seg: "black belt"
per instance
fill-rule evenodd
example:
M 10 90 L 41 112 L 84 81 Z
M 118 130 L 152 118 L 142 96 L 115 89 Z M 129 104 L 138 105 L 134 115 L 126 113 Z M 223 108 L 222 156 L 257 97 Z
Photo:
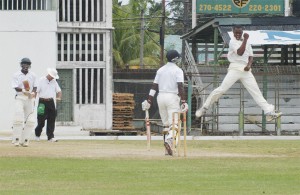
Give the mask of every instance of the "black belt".
M 39 100 L 44 101 L 53 101 L 53 98 L 39 98 Z

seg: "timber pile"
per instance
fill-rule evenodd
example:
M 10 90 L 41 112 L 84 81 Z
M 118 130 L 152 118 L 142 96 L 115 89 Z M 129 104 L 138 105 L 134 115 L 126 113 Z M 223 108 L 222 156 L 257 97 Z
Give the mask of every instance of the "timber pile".
M 113 96 L 113 129 L 116 130 L 134 130 L 133 121 L 134 108 L 135 104 L 134 99 L 134 95 L 130 93 L 114 93 Z

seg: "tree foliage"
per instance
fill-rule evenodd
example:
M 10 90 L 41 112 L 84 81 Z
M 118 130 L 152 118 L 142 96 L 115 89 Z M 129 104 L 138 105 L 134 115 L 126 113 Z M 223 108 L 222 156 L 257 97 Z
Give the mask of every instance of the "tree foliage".
M 155 4 L 153 0 L 148 1 L 140 0 L 130 0 L 129 5 L 121 5 L 117 0 L 113 0 L 113 24 L 114 28 L 113 35 L 113 59 L 115 68 L 125 68 L 126 65 L 133 66 L 139 66 L 140 62 L 141 26 L 141 11 L 144 10 L 145 14 L 145 27 L 143 53 L 143 63 L 145 67 L 151 66 L 155 67 L 159 66 L 160 57 L 159 34 L 148 29 L 150 25 L 153 26 L 152 23 L 155 24 L 155 18 L 150 15 L 149 9 L 149 5 Z
M 160 63 L 160 47 L 159 42 L 160 38 L 159 34 L 163 16 L 162 10 L 162 2 L 158 2 L 154 0 L 130 0 L 128 5 L 123 5 L 116 0 L 113 0 L 113 24 L 115 28 L 113 35 L 113 58 L 115 67 L 120 68 L 124 68 L 127 64 L 131 66 L 139 66 L 140 60 L 140 48 L 141 38 L 140 34 L 141 30 L 141 11 L 144 10 L 145 23 L 144 30 L 145 28 L 144 43 L 144 56 L 143 61 L 145 66 L 149 66 L 158 67 Z M 184 13 L 184 2 L 189 7 L 191 7 L 191 0 L 184 0 L 180 1 L 176 0 L 172 1 L 166 1 L 165 8 L 165 35 L 181 35 L 186 32 L 188 24 L 186 22 L 191 20 L 188 20 L 183 17 Z

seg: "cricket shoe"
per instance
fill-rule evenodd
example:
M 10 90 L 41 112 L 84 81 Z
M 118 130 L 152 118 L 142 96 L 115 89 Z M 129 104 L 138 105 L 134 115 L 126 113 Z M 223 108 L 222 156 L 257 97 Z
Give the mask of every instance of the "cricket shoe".
M 36 139 L 34 140 L 39 142 L 40 141 L 40 137 L 38 136 L 37 136 L 34 138 Z
M 208 109 L 204 107 L 201 107 L 201 108 L 197 110 L 195 114 L 196 118 L 200 118 L 201 117 L 205 114 Z
M 266 112 L 266 117 L 267 121 L 271 121 L 278 118 L 282 115 L 282 112 L 276 111 L 272 111 L 267 113 Z
M 24 147 L 28 147 L 29 145 L 29 140 L 25 139 L 24 143 L 19 144 Z
M 52 138 L 47 141 L 51 142 L 58 142 L 58 139 L 54 138 Z
M 164 144 L 165 147 L 167 152 L 168 152 L 168 155 L 173 156 L 173 149 L 172 151 L 173 140 L 174 139 L 170 138 L 166 140 Z

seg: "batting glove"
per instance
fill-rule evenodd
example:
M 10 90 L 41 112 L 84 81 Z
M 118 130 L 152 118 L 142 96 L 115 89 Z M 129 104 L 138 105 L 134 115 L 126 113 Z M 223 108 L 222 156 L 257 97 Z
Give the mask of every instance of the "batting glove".
M 28 96 L 29 99 L 32 99 L 36 97 L 35 93 L 33 92 L 31 92 Z
M 188 110 L 188 105 L 185 100 L 182 100 L 181 109 L 182 112 L 187 112 Z
M 25 89 L 22 89 L 23 94 L 29 97 L 31 94 L 30 92 Z
M 151 105 L 148 101 L 149 100 L 146 100 L 142 102 L 142 109 L 143 111 L 148 110 L 150 109 Z

